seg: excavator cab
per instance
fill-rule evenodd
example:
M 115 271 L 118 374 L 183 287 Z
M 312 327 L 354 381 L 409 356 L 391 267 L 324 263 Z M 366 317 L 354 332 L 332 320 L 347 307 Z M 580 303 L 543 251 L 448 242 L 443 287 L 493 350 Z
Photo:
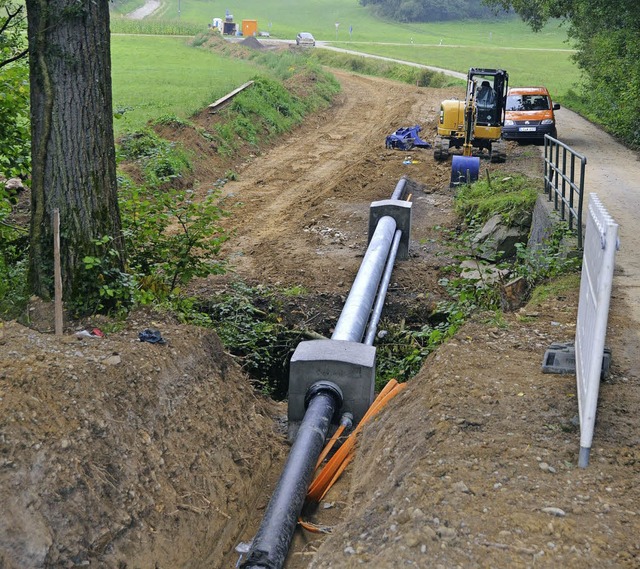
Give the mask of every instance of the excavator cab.
M 486 150 L 492 163 L 504 162 L 506 158 L 505 143 L 501 139 L 508 85 L 508 72 L 498 69 L 471 68 L 468 73 L 466 97 L 464 101 L 453 99 L 442 101 L 439 122 L 433 147 L 435 160 L 447 160 L 451 149 L 462 149 L 462 156 L 453 156 L 451 186 L 477 180 L 479 169 L 479 156 Z

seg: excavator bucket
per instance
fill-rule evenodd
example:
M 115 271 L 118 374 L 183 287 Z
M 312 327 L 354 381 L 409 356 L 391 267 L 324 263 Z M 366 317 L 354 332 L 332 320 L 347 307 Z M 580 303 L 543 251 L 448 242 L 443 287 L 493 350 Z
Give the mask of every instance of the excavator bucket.
M 454 155 L 452 159 L 452 163 L 450 185 L 451 188 L 464 184 L 468 184 L 477 181 L 479 176 L 480 162 L 480 157 Z

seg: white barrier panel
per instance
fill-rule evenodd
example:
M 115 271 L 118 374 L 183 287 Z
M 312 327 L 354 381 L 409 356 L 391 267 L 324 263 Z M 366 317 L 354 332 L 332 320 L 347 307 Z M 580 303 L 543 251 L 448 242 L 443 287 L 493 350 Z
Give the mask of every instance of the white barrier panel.
M 580 449 L 578 466 L 584 468 L 588 465 L 593 436 L 600 381 L 613 276 L 615 252 L 618 248 L 618 226 L 605 209 L 595 193 L 591 193 L 589 197 L 584 246 L 575 346 L 577 384 L 580 424 Z

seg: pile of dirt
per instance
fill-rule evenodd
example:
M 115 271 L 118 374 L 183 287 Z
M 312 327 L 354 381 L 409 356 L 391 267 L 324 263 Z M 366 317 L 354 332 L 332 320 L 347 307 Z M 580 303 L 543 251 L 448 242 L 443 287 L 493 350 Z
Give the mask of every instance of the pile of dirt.
M 161 567 L 184 567 L 196 559 L 199 566 L 216 566 L 223 554 L 234 547 L 236 536 L 243 528 L 245 512 L 256 507 L 271 469 L 280 467 L 284 452 L 279 405 L 255 392 L 212 332 L 177 324 L 159 314 L 132 314 L 121 331 L 101 337 L 42 334 L 10 321 L 0 328 L 0 403 L 2 410 L 0 425 L 0 566 L 7 568 L 40 567 L 151 567 L 161 558 Z M 165 343 L 142 342 L 138 335 L 146 329 L 159 330 Z
M 638 567 L 640 556 L 639 524 L 638 383 L 625 306 L 618 297 L 613 300 L 608 341 L 613 353 L 612 375 L 602 384 L 591 467 L 576 468 L 579 439 L 574 377 L 541 374 L 541 362 L 547 345 L 573 339 L 577 301 L 575 287 L 551 293 L 543 302 L 488 322 L 482 314 L 428 359 L 419 375 L 363 434 L 355 460 L 316 510 L 304 515 L 334 529 L 329 536 L 297 532 L 285 567 L 458 567 Z M 229 567 L 236 563 L 235 545 L 254 536 L 286 457 L 285 406 L 260 396 L 212 332 L 180 324 L 162 314 L 135 313 L 124 323 L 86 322 L 109 332 L 104 339 L 75 335 L 72 328 L 61 338 L 9 322 L 0 326 L 0 567 L 78 567 L 130 568 Z M 276 146 L 221 162 L 209 147 L 195 163 L 194 184 L 205 192 L 232 167 L 240 177 L 223 185 L 222 201 L 232 215 L 223 221 L 232 236 L 221 252 L 232 264 L 228 275 L 194 282 L 194 290 L 202 298 L 238 279 L 305 292 L 284 305 L 281 317 L 326 334 L 336 322 L 335 299 L 345 297 L 361 263 L 366 246 L 370 202 L 388 198 L 403 175 L 411 181 L 413 208 L 410 259 L 395 268 L 383 318 L 426 318 L 446 292 L 440 282 L 443 269 L 455 262 L 453 193 L 448 186 L 450 164 L 437 164 L 428 150 L 396 151 L 383 148 L 386 135 L 404 126 L 421 124 L 424 138 L 431 139 L 441 100 L 461 90 L 442 91 L 338 73 L 344 90 L 332 108 L 318 114 Z M 540 174 L 539 148 L 511 145 L 506 169 Z M 159 330 L 166 344 L 141 342 L 138 334 L 145 329 Z M 176 128 L 174 137 L 186 144 L 207 144 L 190 131 Z M 484 159 L 481 172 L 497 170 Z M 331 299 L 329 311 L 320 311 L 324 299 Z
M 257 50 L 265 49 L 265 46 L 258 40 L 253 36 L 248 36 L 241 41 L 240 44 L 251 49 L 259 49 Z

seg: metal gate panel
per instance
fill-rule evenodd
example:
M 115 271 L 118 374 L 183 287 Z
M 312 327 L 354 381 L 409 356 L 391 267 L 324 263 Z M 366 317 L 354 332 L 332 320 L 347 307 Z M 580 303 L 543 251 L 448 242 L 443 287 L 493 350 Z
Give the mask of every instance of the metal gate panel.
M 618 226 L 606 210 L 595 193 L 591 193 L 589 197 L 587 221 L 586 226 L 575 345 L 577 386 L 580 423 L 580 443 L 579 466 L 585 468 L 588 464 L 594 429 L 602 366 L 615 259 L 615 253 L 618 248 Z

